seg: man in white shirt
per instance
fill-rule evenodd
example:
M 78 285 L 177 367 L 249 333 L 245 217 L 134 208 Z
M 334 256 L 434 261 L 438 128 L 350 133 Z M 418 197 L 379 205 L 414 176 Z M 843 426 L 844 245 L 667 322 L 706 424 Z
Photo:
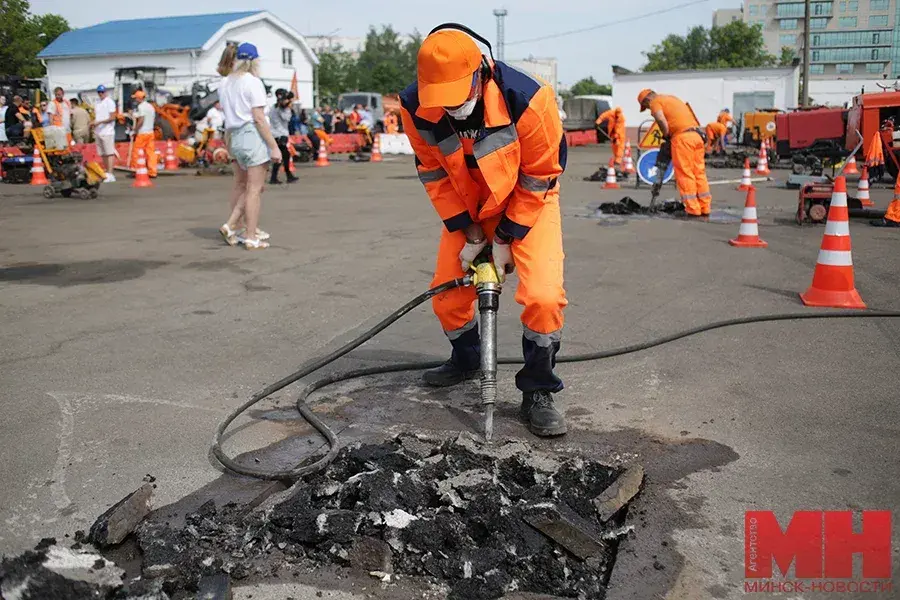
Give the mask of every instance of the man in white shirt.
M 115 122 L 118 116 L 115 102 L 109 95 L 104 85 L 97 86 L 98 99 L 94 105 L 95 118 L 91 126 L 93 130 L 98 153 L 102 158 L 107 171 L 106 182 L 116 182 L 113 173 L 116 155 L 115 142 Z
M 205 120 L 207 123 L 208 128 L 214 130 L 213 139 L 221 139 L 221 132 L 224 127 L 224 114 L 222 111 L 221 105 L 218 100 L 208 111 Z
M 155 109 L 146 99 L 146 93 L 142 90 L 138 90 L 131 97 L 139 102 L 134 114 L 134 140 L 131 167 L 137 169 L 139 150 L 143 150 L 149 176 L 152 178 L 157 176 L 157 162 L 155 150 Z

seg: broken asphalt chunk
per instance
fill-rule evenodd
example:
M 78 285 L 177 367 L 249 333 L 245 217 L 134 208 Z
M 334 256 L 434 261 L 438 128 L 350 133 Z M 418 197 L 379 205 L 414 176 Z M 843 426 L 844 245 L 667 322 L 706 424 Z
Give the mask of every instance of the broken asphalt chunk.
M 230 577 L 224 573 L 220 573 L 202 578 L 199 583 L 198 588 L 197 600 L 232 600 L 233 598 L 231 582 Z
M 630 467 L 621 475 L 617 478 L 615 482 L 606 489 L 593 500 L 600 521 L 605 523 L 634 497 L 639 491 L 643 481 L 644 473 L 643 467 L 638 464 Z
M 607 545 L 590 531 L 590 525 L 586 523 L 571 511 L 566 511 L 558 506 L 550 504 L 541 504 L 531 508 L 523 517 L 526 522 L 578 558 L 583 561 L 602 556 L 609 551 Z
M 151 507 L 150 503 L 153 490 L 153 486 L 149 483 L 144 483 L 141 487 L 118 502 L 99 517 L 89 530 L 88 541 L 98 547 L 103 548 L 116 545 L 123 541 L 141 522 L 149 514 Z

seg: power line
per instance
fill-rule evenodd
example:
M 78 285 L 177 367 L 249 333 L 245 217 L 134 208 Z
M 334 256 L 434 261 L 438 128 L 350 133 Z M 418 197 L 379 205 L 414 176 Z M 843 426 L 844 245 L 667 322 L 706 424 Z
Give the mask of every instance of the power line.
M 674 11 L 683 8 L 699 4 L 708 2 L 708 0 L 695 0 L 652 12 L 625 18 L 584 28 L 573 30 L 522 40 L 510 42 L 506 42 L 506 45 L 515 45 L 545 40 L 586 32 L 617 25 L 633 22 L 642 19 Z

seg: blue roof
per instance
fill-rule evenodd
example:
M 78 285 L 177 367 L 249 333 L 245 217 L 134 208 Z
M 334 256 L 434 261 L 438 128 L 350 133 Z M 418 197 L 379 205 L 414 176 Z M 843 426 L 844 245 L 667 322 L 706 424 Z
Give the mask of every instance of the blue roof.
M 96 55 L 146 53 L 199 49 L 225 24 L 257 14 L 264 11 L 253 11 L 113 21 L 67 32 L 61 35 L 38 54 L 38 58 L 68 57 Z

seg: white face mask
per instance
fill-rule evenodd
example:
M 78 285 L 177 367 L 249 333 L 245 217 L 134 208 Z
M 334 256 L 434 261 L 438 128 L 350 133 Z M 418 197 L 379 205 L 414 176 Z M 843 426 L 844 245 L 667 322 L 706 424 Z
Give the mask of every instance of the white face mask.
M 462 105 L 454 110 L 444 108 L 448 115 L 457 120 L 465 120 L 472 114 L 479 99 L 479 97 L 476 93 L 476 96 L 462 104 Z

